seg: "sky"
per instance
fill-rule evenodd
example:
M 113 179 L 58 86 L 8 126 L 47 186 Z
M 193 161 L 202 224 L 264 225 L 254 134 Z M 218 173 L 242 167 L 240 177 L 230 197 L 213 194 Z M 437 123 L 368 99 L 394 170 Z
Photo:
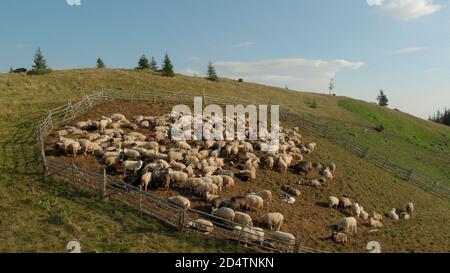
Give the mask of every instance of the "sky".
M 189 75 L 203 76 L 208 62 L 212 62 L 221 76 L 297 90 L 328 93 L 328 81 L 335 77 L 336 94 L 375 102 L 379 90 L 383 88 L 390 101 L 390 107 L 424 118 L 445 107 L 450 107 L 450 0 L 214 0 L 169 0 L 163 1 L 141 0 L 44 0 L 40 1 L 18 0 L 1 0 L 0 5 L 0 72 L 7 72 L 10 67 L 31 67 L 34 53 L 37 47 L 41 48 L 50 66 L 55 69 L 93 67 L 97 58 L 101 57 L 108 67 L 133 68 L 141 55 L 154 56 L 160 63 L 165 53 L 169 54 L 177 72 Z

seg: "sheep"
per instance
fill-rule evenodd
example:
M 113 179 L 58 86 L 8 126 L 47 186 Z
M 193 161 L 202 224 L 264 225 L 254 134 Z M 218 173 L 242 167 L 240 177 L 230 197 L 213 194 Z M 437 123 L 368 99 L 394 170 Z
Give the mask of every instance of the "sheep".
M 301 195 L 301 194 L 300 190 L 294 188 L 288 185 L 283 185 L 282 188 L 282 190 L 291 195 L 297 197 Z
M 220 192 L 222 191 L 223 185 L 223 177 L 221 176 L 206 176 L 212 180 L 212 183 L 216 184 L 218 187 Z
M 212 222 L 207 220 L 201 219 L 196 219 L 198 220 L 188 222 L 187 226 L 196 229 L 205 233 L 206 234 L 210 233 L 211 232 L 214 230 L 214 226 Z
M 239 224 L 252 227 L 253 225 L 252 219 L 251 216 L 245 213 L 241 212 L 235 212 L 234 221 L 235 222 Z
M 334 173 L 336 170 L 336 164 L 332 162 L 328 165 L 328 166 L 331 172 Z
M 357 216 L 355 217 L 360 218 L 361 213 L 361 209 L 358 203 L 353 203 L 351 209 L 352 207 L 352 215 Z
M 184 141 L 177 141 L 177 147 L 183 150 L 190 150 L 192 148 L 189 144 Z
M 251 194 L 246 196 L 247 200 L 248 199 L 250 207 L 253 210 L 258 211 L 263 208 L 264 204 L 264 202 L 263 198 L 257 195 L 254 195 Z
M 188 179 L 188 175 L 185 173 L 178 171 L 169 171 L 169 175 L 172 183 L 177 184 L 178 184 L 182 183 Z
M 103 120 L 100 120 L 99 124 L 99 128 L 101 132 L 104 132 L 107 127 L 109 123 L 109 120 L 105 119 L 101 119 Z
M 348 238 L 346 234 L 345 233 L 337 232 L 333 232 L 332 237 L 331 235 L 332 240 L 336 243 L 342 243 L 344 245 L 348 242 Z
M 400 219 L 409 220 L 410 218 L 410 214 L 409 214 L 406 212 L 401 212 L 399 216 Z
M 186 169 L 186 165 L 182 164 L 183 163 L 175 162 L 176 161 L 170 163 L 170 167 L 177 171 L 182 171 Z
M 328 201 L 329 207 L 333 209 L 334 208 L 336 208 L 337 209 L 339 205 L 339 198 L 333 196 L 329 196 Z
M 166 169 L 170 168 L 170 164 L 166 161 L 162 159 L 159 159 L 157 162 L 157 163 L 160 167 L 162 169 Z
M 386 214 L 389 218 L 395 221 L 398 221 L 399 220 L 399 216 L 396 212 L 396 210 L 394 207 L 391 211 Z
M 229 221 L 234 221 L 235 215 L 235 214 L 234 210 L 231 209 L 226 207 L 222 207 L 218 209 L 214 209 L 211 214 L 217 217 L 222 218 Z
M 406 207 L 406 212 L 410 215 L 412 215 L 414 211 L 414 204 L 411 202 L 409 202 Z
M 327 179 L 332 180 L 334 178 L 332 173 L 329 167 L 328 167 L 324 169 L 323 169 L 321 173 L 321 175 Z
M 271 230 L 274 228 L 278 231 L 280 230 L 284 220 L 284 216 L 280 213 L 266 213 L 261 217 L 260 222 L 261 223 L 265 225 Z
M 76 157 L 79 150 L 80 150 L 81 146 L 79 142 L 75 141 L 73 141 L 68 145 L 66 149 L 66 153 L 69 154 L 69 153 L 74 157 Z
M 302 175 L 305 177 L 307 176 L 310 171 L 311 173 L 311 171 L 313 167 L 311 162 L 306 161 L 302 161 L 300 162 L 294 166 L 292 167 L 299 173 L 297 174 Z
M 253 170 L 242 170 L 236 173 L 236 176 L 242 180 L 247 182 L 252 180 L 256 179 L 256 170 L 252 169 Z
M 339 230 L 343 230 L 346 233 L 357 233 L 357 222 L 356 218 L 352 217 L 346 217 L 337 225 L 337 229 Z
M 143 175 L 142 174 L 141 181 L 141 187 L 143 187 L 144 191 L 147 191 L 148 187 L 148 186 L 152 181 L 152 173 L 150 172 L 148 172 Z
M 271 202 L 272 198 L 272 192 L 268 190 L 263 190 L 265 191 L 262 191 L 254 193 L 254 195 L 260 196 L 264 201 L 265 204 L 269 204 Z
M 181 207 L 185 209 L 189 209 L 191 205 L 189 199 L 185 197 L 181 196 L 177 196 L 175 197 L 170 197 L 168 200 L 169 202 Z
M 225 203 L 220 206 L 232 207 L 235 207 L 235 210 L 240 209 L 238 210 L 249 211 L 250 209 L 250 200 L 244 196 L 236 196 L 238 197 L 234 197 L 231 199 L 231 203 L 229 202 L 223 202 Z
M 369 220 L 369 225 L 374 228 L 383 228 L 383 225 L 381 221 L 377 220 L 373 219 L 375 218 L 370 217 Z
M 130 170 L 134 172 L 134 175 L 136 175 L 138 170 L 139 171 L 142 167 L 143 165 L 143 161 L 141 160 L 137 161 L 127 160 L 122 162 L 123 166 L 123 174 L 125 177 L 127 170 Z
M 314 152 L 315 148 L 316 148 L 317 144 L 313 142 L 314 143 L 310 143 L 306 145 L 306 148 L 310 150 L 312 152 Z
M 218 186 L 214 184 L 211 182 L 207 183 L 203 182 L 197 186 L 193 188 L 193 193 L 198 196 L 204 197 L 207 193 L 217 195 L 220 193 L 219 190 Z
M 137 140 L 141 141 L 145 141 L 147 138 L 144 134 L 137 132 L 131 132 L 127 135 L 133 137 Z M 134 130 L 136 130 L 135 128 Z
M 77 122 L 75 125 L 75 127 L 79 128 L 80 129 L 87 129 L 88 125 L 88 123 L 84 121 L 79 121 L 81 122 Z
M 230 176 L 226 175 L 219 175 L 222 177 L 223 181 L 223 186 L 227 188 L 229 187 L 233 187 L 235 184 L 234 178 Z
M 369 214 L 365 211 L 364 210 L 362 206 L 360 207 L 361 209 L 361 215 L 360 213 L 361 218 L 364 218 L 362 219 L 367 220 L 369 218 Z
M 102 155 L 102 161 L 104 161 L 109 157 L 120 157 L 122 151 L 119 149 L 118 151 L 114 151 L 106 152 Z
M 107 167 L 111 167 L 118 163 L 120 159 L 119 157 L 111 156 L 112 157 L 107 157 L 104 161 L 104 162 Z
M 351 200 L 347 197 L 346 196 L 342 196 L 340 197 L 339 198 L 339 208 L 342 210 L 348 210 L 346 209 L 351 208 L 352 204 Z
M 282 174 L 286 174 L 287 173 L 288 165 L 284 160 L 280 157 L 277 162 L 277 166 L 279 170 Z
M 125 115 L 118 113 L 116 113 L 112 115 L 111 118 L 114 121 L 124 121 L 124 122 L 128 120 L 126 119 Z
M 140 157 L 140 153 L 137 151 L 132 149 L 128 149 L 126 147 L 123 151 L 123 152 L 127 158 L 135 160 L 138 160 Z
M 157 187 L 164 187 L 167 192 L 170 189 L 171 179 L 170 175 L 166 172 L 160 172 L 158 171 L 152 174 L 152 182 L 156 184 Z
M 264 159 L 264 163 L 266 164 L 269 169 L 273 169 L 274 165 L 274 161 L 273 157 L 265 157 Z
M 222 203 L 223 202 L 227 200 L 227 198 L 222 196 L 221 196 L 214 198 L 211 203 L 212 207 L 212 209 L 216 209 L 220 207 Z
M 374 211 L 373 214 L 373 219 L 378 221 L 382 221 L 383 220 L 383 216 L 381 214 Z
M 169 162 L 176 161 L 182 161 L 183 159 L 183 153 L 174 151 L 169 151 L 168 155 L 167 153 L 168 159 Z
M 289 245 L 293 247 L 295 244 L 296 240 L 295 236 L 286 232 L 276 231 L 271 234 L 271 238 L 281 243 Z

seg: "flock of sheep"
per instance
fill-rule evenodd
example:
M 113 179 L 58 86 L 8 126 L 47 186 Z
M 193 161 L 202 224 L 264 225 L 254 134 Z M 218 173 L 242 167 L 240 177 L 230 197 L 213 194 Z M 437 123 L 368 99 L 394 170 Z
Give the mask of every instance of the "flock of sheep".
M 96 156 L 107 169 L 125 175 L 130 172 L 139 177 L 140 184 L 145 191 L 154 188 L 175 189 L 183 195 L 168 198 L 168 201 L 186 209 L 191 208 L 191 201 L 187 196 L 199 198 L 211 205 L 211 215 L 221 219 L 236 233 L 253 242 L 263 242 L 265 237 L 264 229 L 253 226 L 256 223 L 273 231 L 270 237 L 285 243 L 293 245 L 296 239 L 294 235 L 280 231 L 285 218 L 280 212 L 268 212 L 255 222 L 247 212 L 252 211 L 270 210 L 272 191 L 264 190 L 227 198 L 222 195 L 224 189 L 235 187 L 238 181 L 249 182 L 256 179 L 257 170 L 262 167 L 275 170 L 284 174 L 290 170 L 303 177 L 297 184 L 301 186 L 319 187 L 333 179 L 337 166 L 333 163 L 324 165 L 307 161 L 305 157 L 316 149 L 316 143 L 304 143 L 298 129 L 279 128 L 280 145 L 267 152 L 261 151 L 261 145 L 269 145 L 269 141 L 219 141 L 211 140 L 173 141 L 171 137 L 171 125 L 179 119 L 181 115 L 174 113 L 161 116 L 135 116 L 129 121 L 124 114 L 117 113 L 107 117 L 103 116 L 100 120 L 81 121 L 56 132 L 59 142 L 55 144 L 57 148 L 72 156 L 92 154 Z M 361 206 L 353 202 L 346 196 L 338 198 L 330 196 L 329 201 L 330 207 L 345 210 L 351 208 L 355 217 L 344 218 L 337 228 L 346 232 L 356 232 L 356 218 L 368 219 L 368 215 Z M 204 218 L 188 222 L 188 227 L 211 233 L 214 229 L 214 223 Z M 283 201 L 292 204 L 301 193 L 297 188 L 284 184 L 281 189 L 285 194 Z M 414 209 L 411 202 L 404 213 L 397 214 L 395 208 L 389 215 L 394 219 L 407 219 Z M 370 219 L 370 226 L 377 228 L 382 228 L 381 217 L 375 213 Z M 345 233 L 333 232 L 332 239 L 337 242 L 347 242 Z M 313 170 L 318 171 L 319 175 L 316 179 L 307 179 L 308 174 Z

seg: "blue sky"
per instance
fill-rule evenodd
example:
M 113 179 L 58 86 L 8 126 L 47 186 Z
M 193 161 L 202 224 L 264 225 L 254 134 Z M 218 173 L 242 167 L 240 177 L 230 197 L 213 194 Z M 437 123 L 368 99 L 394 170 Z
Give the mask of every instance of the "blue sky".
M 155 56 L 159 62 L 165 53 L 169 53 L 177 72 L 193 75 L 202 75 L 209 60 L 214 63 L 220 75 L 283 87 L 287 85 L 291 89 L 327 92 L 327 82 L 332 76 L 336 78 L 336 94 L 374 101 L 379 89 L 384 89 L 391 101 L 391 106 L 421 117 L 426 117 L 440 108 L 450 107 L 450 0 L 444 0 L 259 0 L 186 0 L 152 1 L 144 0 L 52 0 L 38 1 L 16 0 L 2 0 L 0 4 L 0 72 L 7 72 L 10 67 L 30 67 L 35 49 L 40 45 L 51 68 L 93 67 L 97 57 L 101 57 L 109 67 L 134 67 L 140 55 Z

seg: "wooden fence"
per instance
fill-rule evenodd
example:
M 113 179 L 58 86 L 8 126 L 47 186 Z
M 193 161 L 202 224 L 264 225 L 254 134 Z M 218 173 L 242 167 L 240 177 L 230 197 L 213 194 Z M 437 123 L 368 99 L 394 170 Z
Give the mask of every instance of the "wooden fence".
M 193 231 L 193 229 L 186 229 L 187 222 L 202 218 L 208 219 L 215 224 L 214 231 L 209 234 L 211 236 L 239 241 L 243 245 L 259 251 L 282 252 L 323 252 L 323 251 L 305 247 L 299 241 L 287 243 L 280 242 L 273 237 L 271 232 L 266 231 L 264 240 L 249 240 L 253 235 L 242 233 L 238 234 L 230 228 L 230 223 L 206 213 L 190 209 L 183 210 L 152 194 L 144 192 L 113 177 L 79 168 L 73 164 L 50 159 L 46 157 L 44 139 L 58 126 L 95 106 L 107 100 L 118 100 L 141 101 L 156 103 L 163 101 L 182 102 L 192 103 L 194 95 L 188 95 L 181 91 L 172 92 L 153 89 L 153 91 L 130 92 L 124 91 L 102 91 L 98 93 L 84 96 L 82 100 L 76 103 L 71 102 L 49 111 L 37 129 L 37 140 L 41 153 L 41 157 L 46 174 L 53 174 L 59 176 L 67 181 L 91 191 L 98 192 L 102 198 L 109 194 L 114 198 L 135 207 L 141 211 L 153 216 L 178 229 Z M 349 138 L 345 138 L 328 126 L 314 122 L 284 109 L 280 109 L 281 115 L 292 116 L 297 120 L 300 127 L 320 136 L 331 140 L 357 155 L 399 178 L 414 184 L 431 193 L 450 199 L 450 189 L 441 185 L 437 182 L 418 174 L 409 168 L 402 167 L 372 152 L 366 147 L 359 145 Z M 208 95 L 203 91 L 200 95 L 203 99 L 203 103 L 224 105 L 229 104 L 253 104 L 239 97 L 229 97 Z

